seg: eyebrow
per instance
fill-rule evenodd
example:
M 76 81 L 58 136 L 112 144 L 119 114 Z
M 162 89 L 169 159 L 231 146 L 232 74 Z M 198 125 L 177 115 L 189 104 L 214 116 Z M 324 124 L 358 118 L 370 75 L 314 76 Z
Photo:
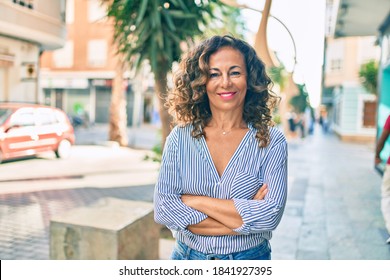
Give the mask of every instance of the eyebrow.
M 243 68 L 237 65 L 233 65 L 235 66 L 231 66 L 229 69 L 229 71 L 235 68 L 240 68 L 241 69 Z M 220 71 L 220 69 L 218 68 L 210 68 L 210 70 Z

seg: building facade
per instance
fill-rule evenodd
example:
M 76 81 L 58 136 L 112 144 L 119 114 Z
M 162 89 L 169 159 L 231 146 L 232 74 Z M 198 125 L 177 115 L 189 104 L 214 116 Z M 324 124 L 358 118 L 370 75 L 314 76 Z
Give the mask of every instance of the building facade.
M 65 19 L 65 0 L 51 1 L 53 0 L 31 0 L 27 1 L 19 0 L 0 0 L 0 102 L 9 102 L 13 101 L 26 102 L 43 103 L 43 97 L 40 93 L 39 86 L 40 82 L 39 75 L 39 62 L 40 54 L 46 50 L 53 50 L 62 47 L 65 43 L 66 32 Z
M 340 38 L 336 39 L 331 37 L 327 37 L 326 55 L 324 77 L 324 104 L 326 101 L 330 111 L 329 116 L 333 131 L 343 140 L 364 142 L 369 141 L 374 141 L 376 132 L 375 127 L 375 121 L 377 98 L 376 93 L 367 92 L 362 85 L 359 75 L 359 70 L 362 65 L 372 60 L 378 61 L 380 48 L 375 44 L 376 37 L 371 36 L 357 37 Z
M 113 79 L 115 75 L 118 62 L 115 45 L 113 41 L 113 26 L 106 16 L 106 11 L 100 0 L 67 0 L 66 22 L 67 32 L 66 42 L 63 48 L 53 51 L 47 51 L 42 54 L 41 61 L 42 92 L 46 104 L 62 108 L 71 116 L 78 116 L 91 123 L 107 123 L 109 119 L 109 108 L 111 97 Z M 154 95 L 149 84 L 150 77 L 148 71 L 142 71 L 136 76 L 131 76 L 131 73 L 124 72 L 125 81 L 123 85 L 127 103 L 127 120 L 128 124 L 136 125 L 145 122 L 152 122 L 152 113 L 154 106 Z
M 380 53 L 380 47 L 378 46 L 375 28 L 369 27 L 369 22 L 362 23 L 356 18 L 357 30 L 351 29 L 344 23 L 351 21 L 349 13 L 355 16 L 365 14 L 363 21 L 367 21 L 367 14 L 372 10 L 371 5 L 366 2 L 358 0 L 350 1 L 342 1 L 328 0 L 327 3 L 327 34 L 325 46 L 324 83 L 322 101 L 330 110 L 330 120 L 332 125 L 333 131 L 337 133 L 342 140 L 371 142 L 375 142 L 376 132 L 377 92 L 369 92 L 363 87 L 361 78 L 359 76 L 359 71 L 362 65 L 370 61 L 379 61 Z M 379 6 L 374 7 L 374 10 L 383 10 L 385 1 L 377 0 Z M 366 9 L 366 12 L 356 12 L 357 7 Z

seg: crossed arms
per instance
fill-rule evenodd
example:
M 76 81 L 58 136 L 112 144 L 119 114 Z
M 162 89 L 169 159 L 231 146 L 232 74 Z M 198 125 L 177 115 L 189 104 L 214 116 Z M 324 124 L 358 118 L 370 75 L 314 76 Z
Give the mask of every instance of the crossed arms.
M 227 200 L 214 198 L 205 196 L 187 195 L 182 195 L 181 199 L 184 204 L 207 215 L 208 217 L 202 221 L 196 224 L 190 225 L 186 228 L 194 234 L 203 235 L 211 235 L 215 236 L 220 235 L 235 235 L 237 234 L 233 229 L 241 227 L 243 223 L 242 217 L 240 216 L 235 207 L 233 200 Z M 255 195 L 252 200 L 263 200 L 268 190 L 267 185 L 265 183 Z
M 239 176 L 235 176 L 229 194 L 226 199 L 219 199 L 207 192 L 208 184 L 215 184 L 216 182 L 200 182 L 187 178 L 195 174 L 200 179 L 203 175 L 204 170 L 201 165 L 203 160 L 200 154 L 194 149 L 188 149 L 188 147 L 181 147 L 177 138 L 180 131 L 177 129 L 172 132 L 167 140 L 167 144 L 164 149 L 163 162 L 161 166 L 159 178 L 156 185 L 154 198 L 155 210 L 155 221 L 166 226 L 173 231 L 187 231 L 197 235 L 233 235 L 237 234 L 244 235 L 275 230 L 282 216 L 287 195 L 287 144 L 282 136 L 276 138 L 275 143 L 261 155 L 256 155 L 256 160 L 261 160 L 261 177 L 249 176 L 244 172 Z M 200 166 L 192 164 L 193 160 L 197 162 Z M 264 186 L 260 187 L 261 182 L 267 182 Z M 260 170 L 256 169 L 253 173 L 257 174 Z M 255 193 L 252 198 L 249 193 Z M 257 187 L 261 189 L 256 192 Z M 198 168 L 195 173 L 194 168 Z

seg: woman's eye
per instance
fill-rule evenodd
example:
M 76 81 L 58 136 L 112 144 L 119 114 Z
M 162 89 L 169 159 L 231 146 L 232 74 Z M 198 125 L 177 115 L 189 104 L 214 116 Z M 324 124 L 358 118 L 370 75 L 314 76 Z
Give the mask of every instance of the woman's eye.
M 211 73 L 210 76 L 210 78 L 215 78 L 219 76 L 219 74 L 217 73 Z
M 230 75 L 233 76 L 240 76 L 241 73 L 237 71 L 233 71 L 235 72 L 231 72 Z

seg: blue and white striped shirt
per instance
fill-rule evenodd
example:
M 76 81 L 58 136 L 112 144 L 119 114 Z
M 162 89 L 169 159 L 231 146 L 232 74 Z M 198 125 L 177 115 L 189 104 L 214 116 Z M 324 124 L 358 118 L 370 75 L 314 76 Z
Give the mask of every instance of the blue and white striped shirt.
M 194 249 L 207 254 L 228 254 L 248 249 L 258 245 L 265 239 L 271 239 L 272 232 L 280 222 L 286 202 L 287 190 L 287 142 L 282 132 L 275 128 L 270 127 L 270 144 L 264 148 L 260 148 L 255 137 L 256 131 L 252 125 L 248 125 L 249 129 L 230 160 L 220 178 L 211 157 L 204 137 L 195 140 L 191 135 L 192 125 L 182 127 L 176 126 L 167 138 L 164 150 L 160 172 L 155 189 L 154 201 L 155 205 L 155 221 L 166 226 L 173 231 L 176 238 Z M 221 199 L 233 199 L 235 207 L 243 220 L 243 225 L 235 230 L 239 235 L 210 236 L 194 234 L 188 230 L 187 226 L 198 223 L 207 218 L 206 214 L 185 205 L 181 200 L 181 194 L 203 195 Z M 251 200 L 264 182 L 268 184 L 268 192 L 263 200 Z

